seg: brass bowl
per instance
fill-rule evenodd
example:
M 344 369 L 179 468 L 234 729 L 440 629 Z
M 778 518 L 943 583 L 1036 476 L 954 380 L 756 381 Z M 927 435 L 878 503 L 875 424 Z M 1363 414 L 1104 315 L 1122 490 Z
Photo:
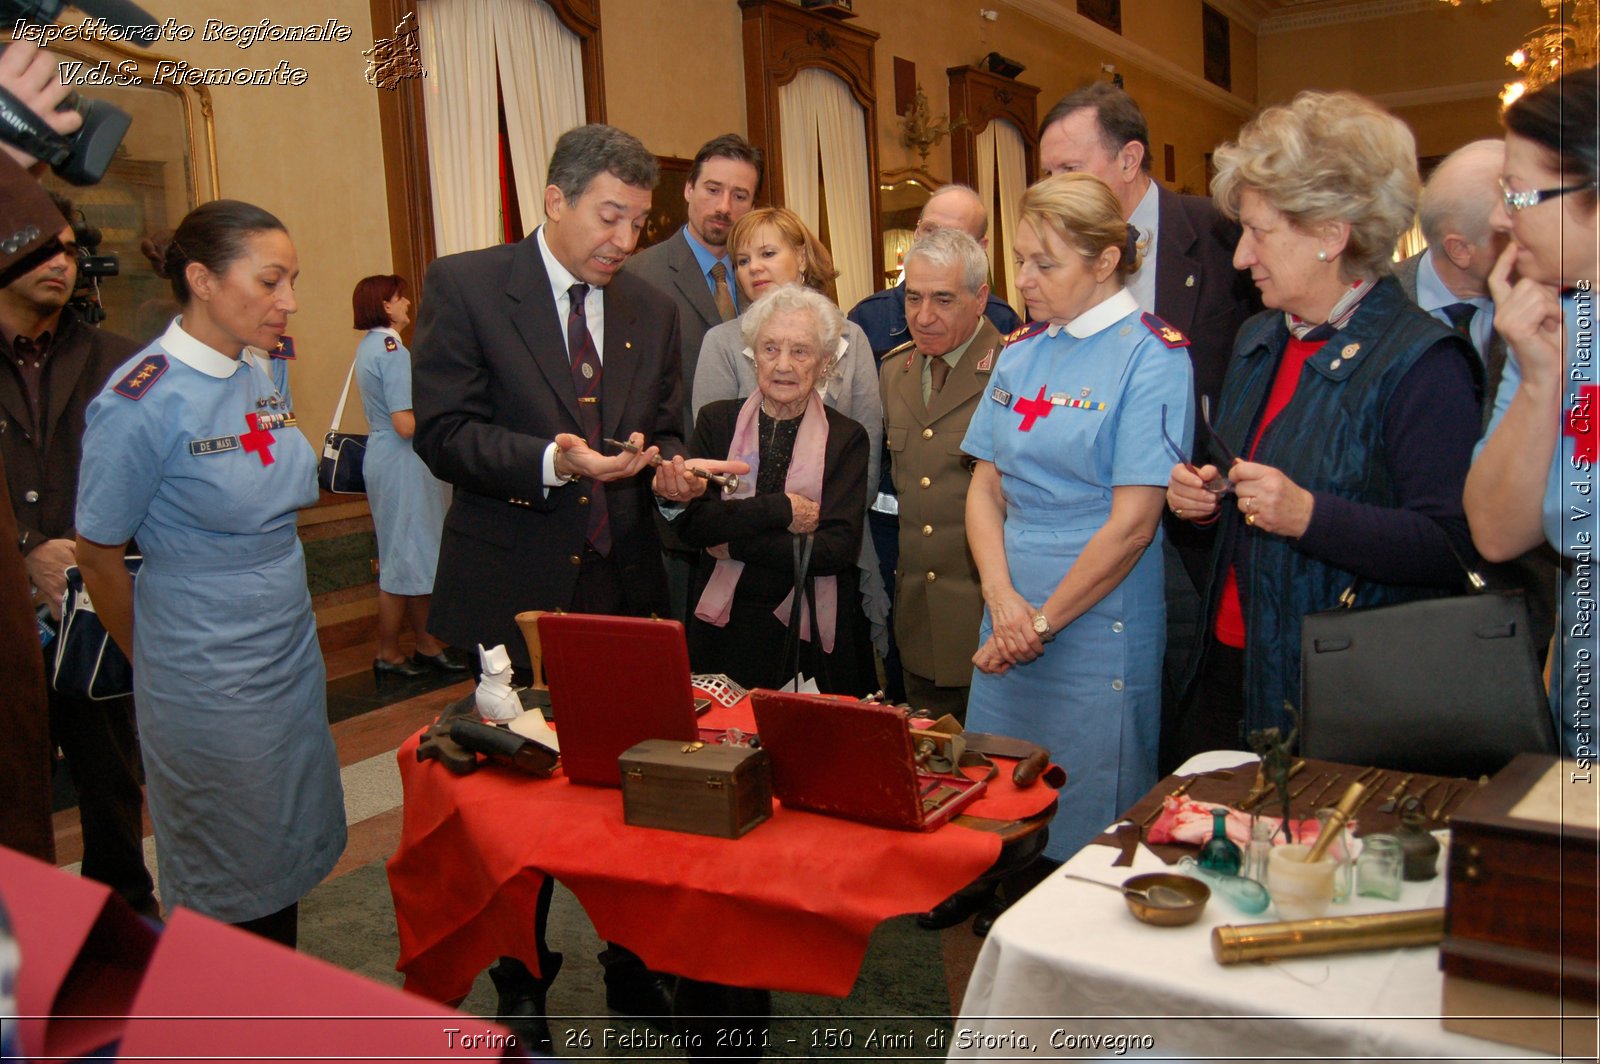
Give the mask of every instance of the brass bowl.
M 1200 880 L 1174 873 L 1147 873 L 1130 877 L 1122 885 L 1124 899 L 1132 915 L 1143 923 L 1159 926 L 1181 926 L 1191 924 L 1198 920 L 1211 894 L 1210 888 Z M 1146 891 L 1158 886 L 1176 892 L 1184 897 L 1184 904 L 1158 905 L 1129 890 Z

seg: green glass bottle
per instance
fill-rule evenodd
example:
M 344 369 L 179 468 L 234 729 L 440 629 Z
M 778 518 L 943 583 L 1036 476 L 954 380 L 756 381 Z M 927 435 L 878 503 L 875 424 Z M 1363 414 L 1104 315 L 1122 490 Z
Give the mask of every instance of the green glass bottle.
M 1243 855 L 1240 847 L 1227 836 L 1226 825 L 1227 809 L 1215 807 L 1212 811 L 1213 819 L 1213 834 L 1200 849 L 1199 863 L 1202 868 L 1228 875 L 1238 875 L 1243 862 Z

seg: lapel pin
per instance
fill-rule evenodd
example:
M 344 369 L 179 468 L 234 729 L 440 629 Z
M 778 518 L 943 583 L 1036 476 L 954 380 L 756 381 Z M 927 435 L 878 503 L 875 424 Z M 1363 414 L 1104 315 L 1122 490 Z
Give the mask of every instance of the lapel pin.
M 625 341 L 623 347 L 630 350 L 632 346 L 630 341 Z
M 1193 287 L 1195 283 L 1194 275 L 1191 274 L 1186 277 L 1185 286 L 1188 287 Z

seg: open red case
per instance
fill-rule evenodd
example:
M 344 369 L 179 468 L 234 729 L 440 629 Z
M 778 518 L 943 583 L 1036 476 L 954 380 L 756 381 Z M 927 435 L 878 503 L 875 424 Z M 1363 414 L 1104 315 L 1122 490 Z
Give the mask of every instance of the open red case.
M 898 708 L 824 696 L 758 690 L 751 693 L 757 731 L 771 761 L 773 793 L 786 806 L 902 830 L 929 830 L 940 826 L 984 793 L 987 783 L 959 773 L 933 773 L 916 765 L 908 721 Z

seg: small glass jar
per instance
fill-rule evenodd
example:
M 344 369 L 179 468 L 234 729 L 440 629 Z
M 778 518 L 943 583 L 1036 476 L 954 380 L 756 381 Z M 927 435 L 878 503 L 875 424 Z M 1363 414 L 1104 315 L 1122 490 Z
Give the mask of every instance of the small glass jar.
M 1245 858 L 1245 864 L 1241 874 L 1260 883 L 1266 883 L 1269 856 L 1273 847 L 1274 828 L 1272 823 L 1260 817 L 1252 819 L 1252 836 Z
M 1390 834 L 1371 834 L 1362 839 L 1363 846 L 1356 863 L 1357 892 L 1360 896 L 1398 900 L 1401 891 L 1404 855 L 1398 838 Z

